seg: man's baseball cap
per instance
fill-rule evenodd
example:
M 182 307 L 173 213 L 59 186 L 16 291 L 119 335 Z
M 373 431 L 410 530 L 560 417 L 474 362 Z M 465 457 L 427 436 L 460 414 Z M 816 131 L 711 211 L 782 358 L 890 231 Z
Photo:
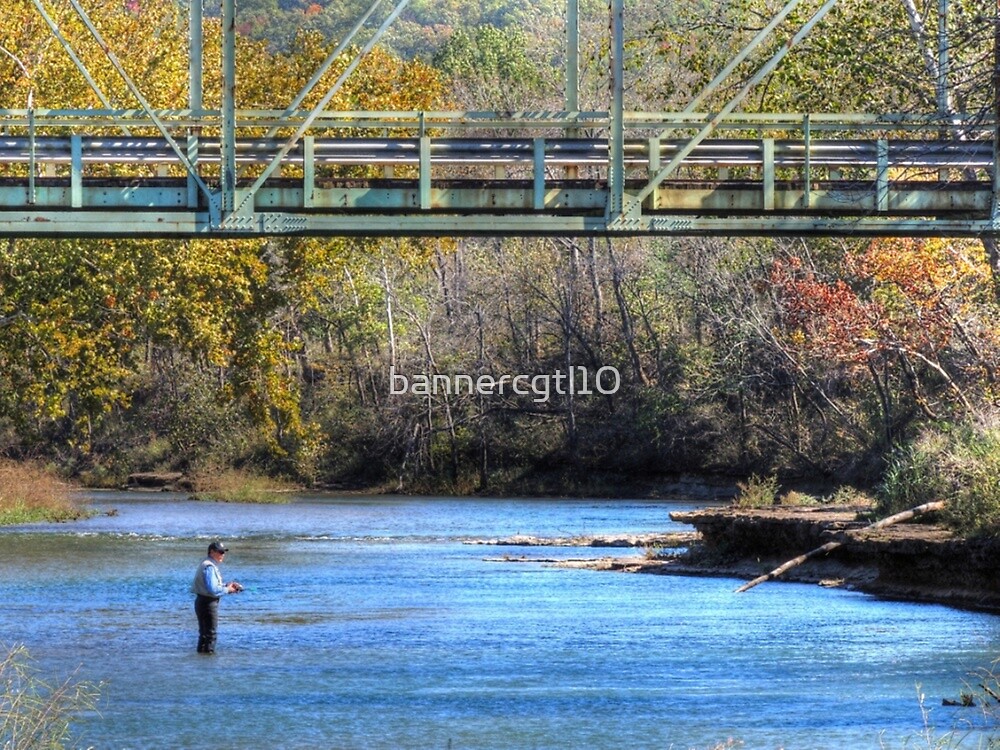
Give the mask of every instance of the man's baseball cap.
M 218 541 L 213 541 L 209 546 L 209 552 L 213 552 L 224 553 L 228 552 L 228 548 Z

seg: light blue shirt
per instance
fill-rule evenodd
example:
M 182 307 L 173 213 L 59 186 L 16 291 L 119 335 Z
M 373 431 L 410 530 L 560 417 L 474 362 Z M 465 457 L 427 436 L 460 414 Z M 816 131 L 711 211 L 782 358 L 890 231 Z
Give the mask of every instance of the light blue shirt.
M 216 562 L 210 557 L 202 561 L 195 574 L 192 586 L 192 592 L 198 595 L 214 597 L 220 597 L 228 593 L 223 581 L 220 570 Z

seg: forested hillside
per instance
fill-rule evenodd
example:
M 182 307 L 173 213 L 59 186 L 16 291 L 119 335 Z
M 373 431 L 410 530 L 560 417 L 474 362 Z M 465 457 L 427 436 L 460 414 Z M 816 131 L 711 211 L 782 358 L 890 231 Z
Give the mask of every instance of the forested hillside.
M 471 3 L 460 0 L 412 0 L 388 32 L 385 45 L 392 53 L 407 59 L 421 58 L 428 62 L 456 31 L 468 30 L 483 26 L 529 29 L 539 20 L 543 26 L 563 23 L 564 4 L 546 0 L 489 0 L 479 3 Z M 240 32 L 253 39 L 265 40 L 275 49 L 285 51 L 291 48 L 296 35 L 306 31 L 315 31 L 328 39 L 339 40 L 345 36 L 372 5 L 371 0 L 347 0 L 343 2 L 323 0 L 242 0 L 238 5 L 238 21 Z
M 0 241 L 0 454 L 44 458 L 94 483 L 119 483 L 130 471 L 171 469 L 204 475 L 234 466 L 314 484 L 447 491 L 615 491 L 679 473 L 715 473 L 878 483 L 895 457 L 938 436 L 993 434 L 1000 369 L 1000 315 L 995 248 L 979 240 L 617 239 L 412 240 L 278 239 L 247 241 Z M 336 96 L 332 109 L 561 109 L 563 98 L 563 4 L 413 0 L 407 14 Z M 934 111 L 941 101 L 934 74 L 937 27 L 933 12 L 903 1 L 847 0 L 744 104 L 752 111 Z M 680 109 L 783 4 L 764 0 L 627 4 L 629 108 Z M 240 107 L 283 107 L 369 3 L 245 0 L 239 4 Z M 0 108 L 100 106 L 27 0 L 14 0 L 0 26 Z M 179 107 L 186 99 L 185 13 L 169 0 L 136 0 L 93 10 L 155 107 Z M 996 9 L 979 0 L 952 0 L 949 108 L 986 116 L 994 105 L 993 44 Z M 573 368 L 590 379 L 592 393 L 523 393 L 394 393 L 393 375 L 547 376 Z M 583 2 L 581 108 L 607 109 L 606 5 Z M 121 107 L 134 106 L 97 49 L 84 50 L 91 71 Z M 219 49 L 218 21 L 206 20 L 207 58 Z M 218 80 L 207 80 L 206 99 L 218 102 Z M 600 372 L 621 387 L 595 389 Z M 63 33 L 74 35 L 74 21 L 66 14 Z

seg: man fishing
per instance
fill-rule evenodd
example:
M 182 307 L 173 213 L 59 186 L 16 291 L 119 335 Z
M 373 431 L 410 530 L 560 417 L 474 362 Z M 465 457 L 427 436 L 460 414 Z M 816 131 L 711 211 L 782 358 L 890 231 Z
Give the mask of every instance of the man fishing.
M 218 623 L 218 604 L 222 595 L 238 593 L 244 588 L 237 580 L 224 584 L 219 566 L 223 561 L 228 548 L 218 541 L 213 541 L 208 548 L 208 555 L 197 568 L 192 585 L 192 592 L 196 595 L 195 606 L 199 629 L 199 637 L 197 651 L 204 654 L 213 654 L 215 649 Z

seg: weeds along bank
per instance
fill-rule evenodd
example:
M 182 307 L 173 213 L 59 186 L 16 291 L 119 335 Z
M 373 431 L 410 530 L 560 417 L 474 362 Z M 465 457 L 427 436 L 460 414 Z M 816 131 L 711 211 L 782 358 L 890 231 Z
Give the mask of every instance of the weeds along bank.
M 54 472 L 33 463 L 23 463 L 7 460 L 0 460 L 0 526 L 41 521 L 69 521 L 85 517 L 88 510 L 73 497 L 70 485 L 56 476 Z

